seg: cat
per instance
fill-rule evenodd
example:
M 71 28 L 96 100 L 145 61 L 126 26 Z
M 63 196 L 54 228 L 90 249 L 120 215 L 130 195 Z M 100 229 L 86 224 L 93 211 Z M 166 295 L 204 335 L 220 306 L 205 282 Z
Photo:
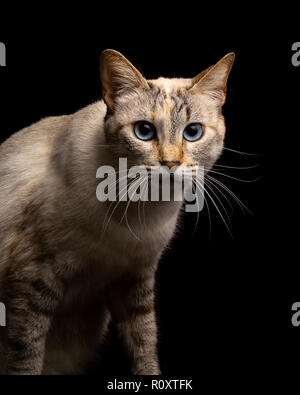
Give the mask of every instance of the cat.
M 191 79 L 181 78 L 146 80 L 136 68 L 121 54 L 114 50 L 106 50 L 101 53 L 100 68 L 103 99 L 71 115 L 46 118 L 14 134 L 0 146 L 0 301 L 5 303 L 7 311 L 7 326 L 0 329 L 0 373 L 24 375 L 37 374 L 83 374 L 88 365 L 97 358 L 97 348 L 106 332 L 110 319 L 114 322 L 127 351 L 132 374 L 161 374 L 157 353 L 157 331 L 154 294 L 156 269 L 161 255 L 174 234 L 183 203 L 176 201 L 147 202 L 144 207 L 147 226 L 139 222 L 136 203 L 118 202 L 104 234 L 102 230 L 111 202 L 98 202 L 95 191 L 97 187 L 96 171 L 99 166 L 108 165 L 118 169 L 118 158 L 127 158 L 129 165 L 160 165 L 188 167 L 203 166 L 209 170 L 221 154 L 225 132 L 225 124 L 221 109 L 225 101 L 227 79 L 236 55 L 229 53 L 218 62 Z M 125 221 L 120 221 L 126 208 L 130 226 L 140 238 L 131 233 Z

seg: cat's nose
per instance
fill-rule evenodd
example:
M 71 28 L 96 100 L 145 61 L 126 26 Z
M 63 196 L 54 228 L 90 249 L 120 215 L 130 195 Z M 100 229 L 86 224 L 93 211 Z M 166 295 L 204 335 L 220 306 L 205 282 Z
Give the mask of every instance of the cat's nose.
M 165 160 L 160 162 L 162 166 L 166 166 L 170 169 L 174 166 L 180 166 L 181 162 L 178 160 Z

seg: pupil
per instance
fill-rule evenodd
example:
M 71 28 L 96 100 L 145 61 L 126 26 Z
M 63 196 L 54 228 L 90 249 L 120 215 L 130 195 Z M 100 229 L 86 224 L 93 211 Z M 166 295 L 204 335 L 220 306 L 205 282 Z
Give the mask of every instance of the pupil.
M 191 125 L 189 132 L 189 133 L 191 136 L 195 136 L 197 133 L 197 128 L 196 127 L 192 127 Z
M 142 126 L 142 133 L 144 134 L 148 134 L 150 130 L 150 129 L 149 125 L 145 124 L 143 125 Z

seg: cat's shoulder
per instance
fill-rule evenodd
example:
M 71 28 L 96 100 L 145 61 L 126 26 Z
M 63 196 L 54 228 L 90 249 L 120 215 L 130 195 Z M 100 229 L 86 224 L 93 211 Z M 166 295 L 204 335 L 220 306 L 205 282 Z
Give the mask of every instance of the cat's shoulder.
M 79 110 L 72 114 L 68 115 L 52 116 L 46 117 L 14 133 L 5 141 L 0 146 L 0 156 L 2 156 L 9 152 L 18 151 L 19 148 L 29 145 L 32 147 L 36 144 L 38 145 L 47 142 L 49 143 L 55 135 L 68 129 L 74 129 L 74 125 L 79 126 L 82 124 L 87 126 L 87 122 L 91 124 L 94 123 L 101 123 L 104 119 L 106 112 L 106 104 L 102 101 L 97 101 Z

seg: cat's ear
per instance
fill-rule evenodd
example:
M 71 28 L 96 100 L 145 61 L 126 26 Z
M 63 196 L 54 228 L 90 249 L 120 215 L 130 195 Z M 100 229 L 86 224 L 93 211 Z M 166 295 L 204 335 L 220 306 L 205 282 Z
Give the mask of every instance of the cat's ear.
M 221 106 L 224 104 L 226 96 L 227 80 L 235 58 L 235 53 L 228 53 L 218 62 L 214 65 L 205 70 L 196 76 L 193 80 L 193 85 L 188 92 L 195 94 L 207 95 L 210 100 L 214 102 L 217 106 Z
M 123 94 L 131 92 L 139 88 L 149 89 L 147 81 L 135 67 L 120 53 L 114 50 L 108 49 L 103 51 L 100 58 L 100 74 L 103 94 L 103 98 L 109 108 L 113 111 L 115 104 L 116 98 Z

